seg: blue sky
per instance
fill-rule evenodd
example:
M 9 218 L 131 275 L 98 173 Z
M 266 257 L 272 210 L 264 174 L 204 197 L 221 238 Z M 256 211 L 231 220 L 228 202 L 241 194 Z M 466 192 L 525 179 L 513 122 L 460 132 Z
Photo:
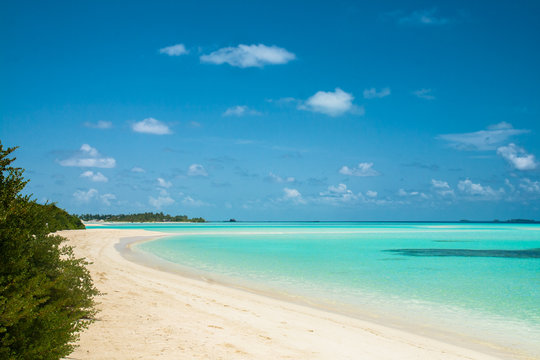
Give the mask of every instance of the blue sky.
M 40 201 L 54 201 L 72 213 L 107 213 L 155 211 L 204 217 L 211 220 L 430 220 L 540 218 L 540 46 L 540 3 L 533 1 L 338 1 L 334 2 L 298 1 L 247 2 L 243 1 L 132 1 L 52 2 L 7 1 L 0 14 L 0 138 L 5 146 L 21 146 L 16 154 L 30 181 L 27 191 Z

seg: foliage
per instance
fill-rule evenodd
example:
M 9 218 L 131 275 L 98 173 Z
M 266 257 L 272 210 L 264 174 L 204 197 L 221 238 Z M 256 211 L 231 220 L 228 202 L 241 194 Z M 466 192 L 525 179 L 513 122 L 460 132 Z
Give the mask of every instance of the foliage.
M 111 222 L 205 222 L 205 219 L 201 218 L 193 218 L 189 219 L 187 215 L 182 215 L 172 216 L 167 214 L 163 214 L 163 212 L 158 213 L 146 212 L 147 213 L 129 214 L 125 214 L 113 215 L 109 214 L 105 215 L 97 214 L 83 214 L 79 216 L 82 220 L 86 221 L 95 220 L 101 220 Z
M 75 215 L 71 215 L 64 210 L 56 206 L 53 202 L 52 204 L 34 204 L 34 206 L 43 207 L 43 211 L 45 211 L 48 215 L 48 219 L 47 226 L 49 231 L 53 232 L 61 230 L 82 229 L 85 229 L 85 227 L 81 220 Z
M 71 247 L 61 245 L 65 238 L 49 233 L 67 226 L 73 226 L 76 220 L 53 204 L 39 205 L 28 196 L 20 195 L 27 182 L 23 177 L 23 169 L 11 166 L 15 158 L 8 157 L 16 148 L 4 148 L 0 143 L 0 359 L 58 359 L 71 353 L 74 348 L 73 342 L 78 339 L 78 333 L 90 324 L 95 313 L 94 306 L 94 298 L 98 293 L 93 284 L 84 260 L 75 258 Z

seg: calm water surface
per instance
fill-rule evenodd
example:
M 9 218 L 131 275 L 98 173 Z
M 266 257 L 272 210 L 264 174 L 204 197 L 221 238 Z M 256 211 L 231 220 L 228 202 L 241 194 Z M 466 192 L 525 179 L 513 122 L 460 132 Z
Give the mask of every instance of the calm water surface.
M 433 327 L 450 327 L 461 333 L 471 335 L 487 332 L 494 341 L 537 352 L 540 335 L 540 225 L 523 224 L 376 223 L 322 223 L 218 223 L 196 224 L 128 224 L 108 226 L 118 228 L 140 228 L 171 233 L 170 237 L 136 245 L 137 250 L 150 253 L 169 262 L 180 264 L 208 277 L 257 289 L 296 296 L 348 312 L 363 311 L 420 323 L 429 329 Z

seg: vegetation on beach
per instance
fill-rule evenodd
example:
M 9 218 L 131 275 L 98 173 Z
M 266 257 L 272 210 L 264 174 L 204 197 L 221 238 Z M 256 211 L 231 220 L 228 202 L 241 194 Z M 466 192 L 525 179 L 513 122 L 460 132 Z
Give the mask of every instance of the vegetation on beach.
M 0 359 L 57 359 L 67 356 L 73 351 L 79 332 L 90 325 L 96 312 L 94 298 L 98 293 L 86 268 L 87 262 L 74 256 L 72 248 L 62 244 L 66 239 L 51 232 L 62 229 L 84 228 L 79 220 L 53 204 L 39 205 L 30 196 L 20 194 L 28 181 L 23 178 L 23 169 L 11 166 L 14 160 L 10 155 L 16 148 L 4 148 L 0 143 Z
M 99 220 L 103 221 L 112 222 L 205 222 L 205 219 L 200 217 L 196 218 L 189 218 L 185 215 L 180 215 L 172 216 L 168 214 L 164 214 L 163 212 L 158 213 L 146 212 L 147 213 L 127 214 L 112 215 L 110 214 L 105 215 L 97 214 L 85 214 L 79 215 L 79 218 L 85 221 Z

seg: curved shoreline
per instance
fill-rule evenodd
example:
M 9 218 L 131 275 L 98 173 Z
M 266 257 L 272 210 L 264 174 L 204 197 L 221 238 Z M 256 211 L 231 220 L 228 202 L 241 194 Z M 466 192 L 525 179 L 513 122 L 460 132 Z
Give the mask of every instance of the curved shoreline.
M 98 289 L 105 294 L 97 300 L 101 303 L 97 322 L 81 335 L 80 346 L 70 358 L 114 358 L 123 359 L 155 357 L 164 358 L 255 358 L 259 359 L 292 358 L 326 359 L 330 358 L 411 359 L 415 358 L 438 359 L 496 359 L 492 355 L 367 321 L 240 289 L 169 273 L 128 260 L 118 252 L 119 244 L 140 241 L 169 235 L 161 232 L 138 230 L 92 229 L 81 231 L 64 231 L 60 234 L 67 237 L 77 256 L 86 258 L 92 262 L 89 268 Z

